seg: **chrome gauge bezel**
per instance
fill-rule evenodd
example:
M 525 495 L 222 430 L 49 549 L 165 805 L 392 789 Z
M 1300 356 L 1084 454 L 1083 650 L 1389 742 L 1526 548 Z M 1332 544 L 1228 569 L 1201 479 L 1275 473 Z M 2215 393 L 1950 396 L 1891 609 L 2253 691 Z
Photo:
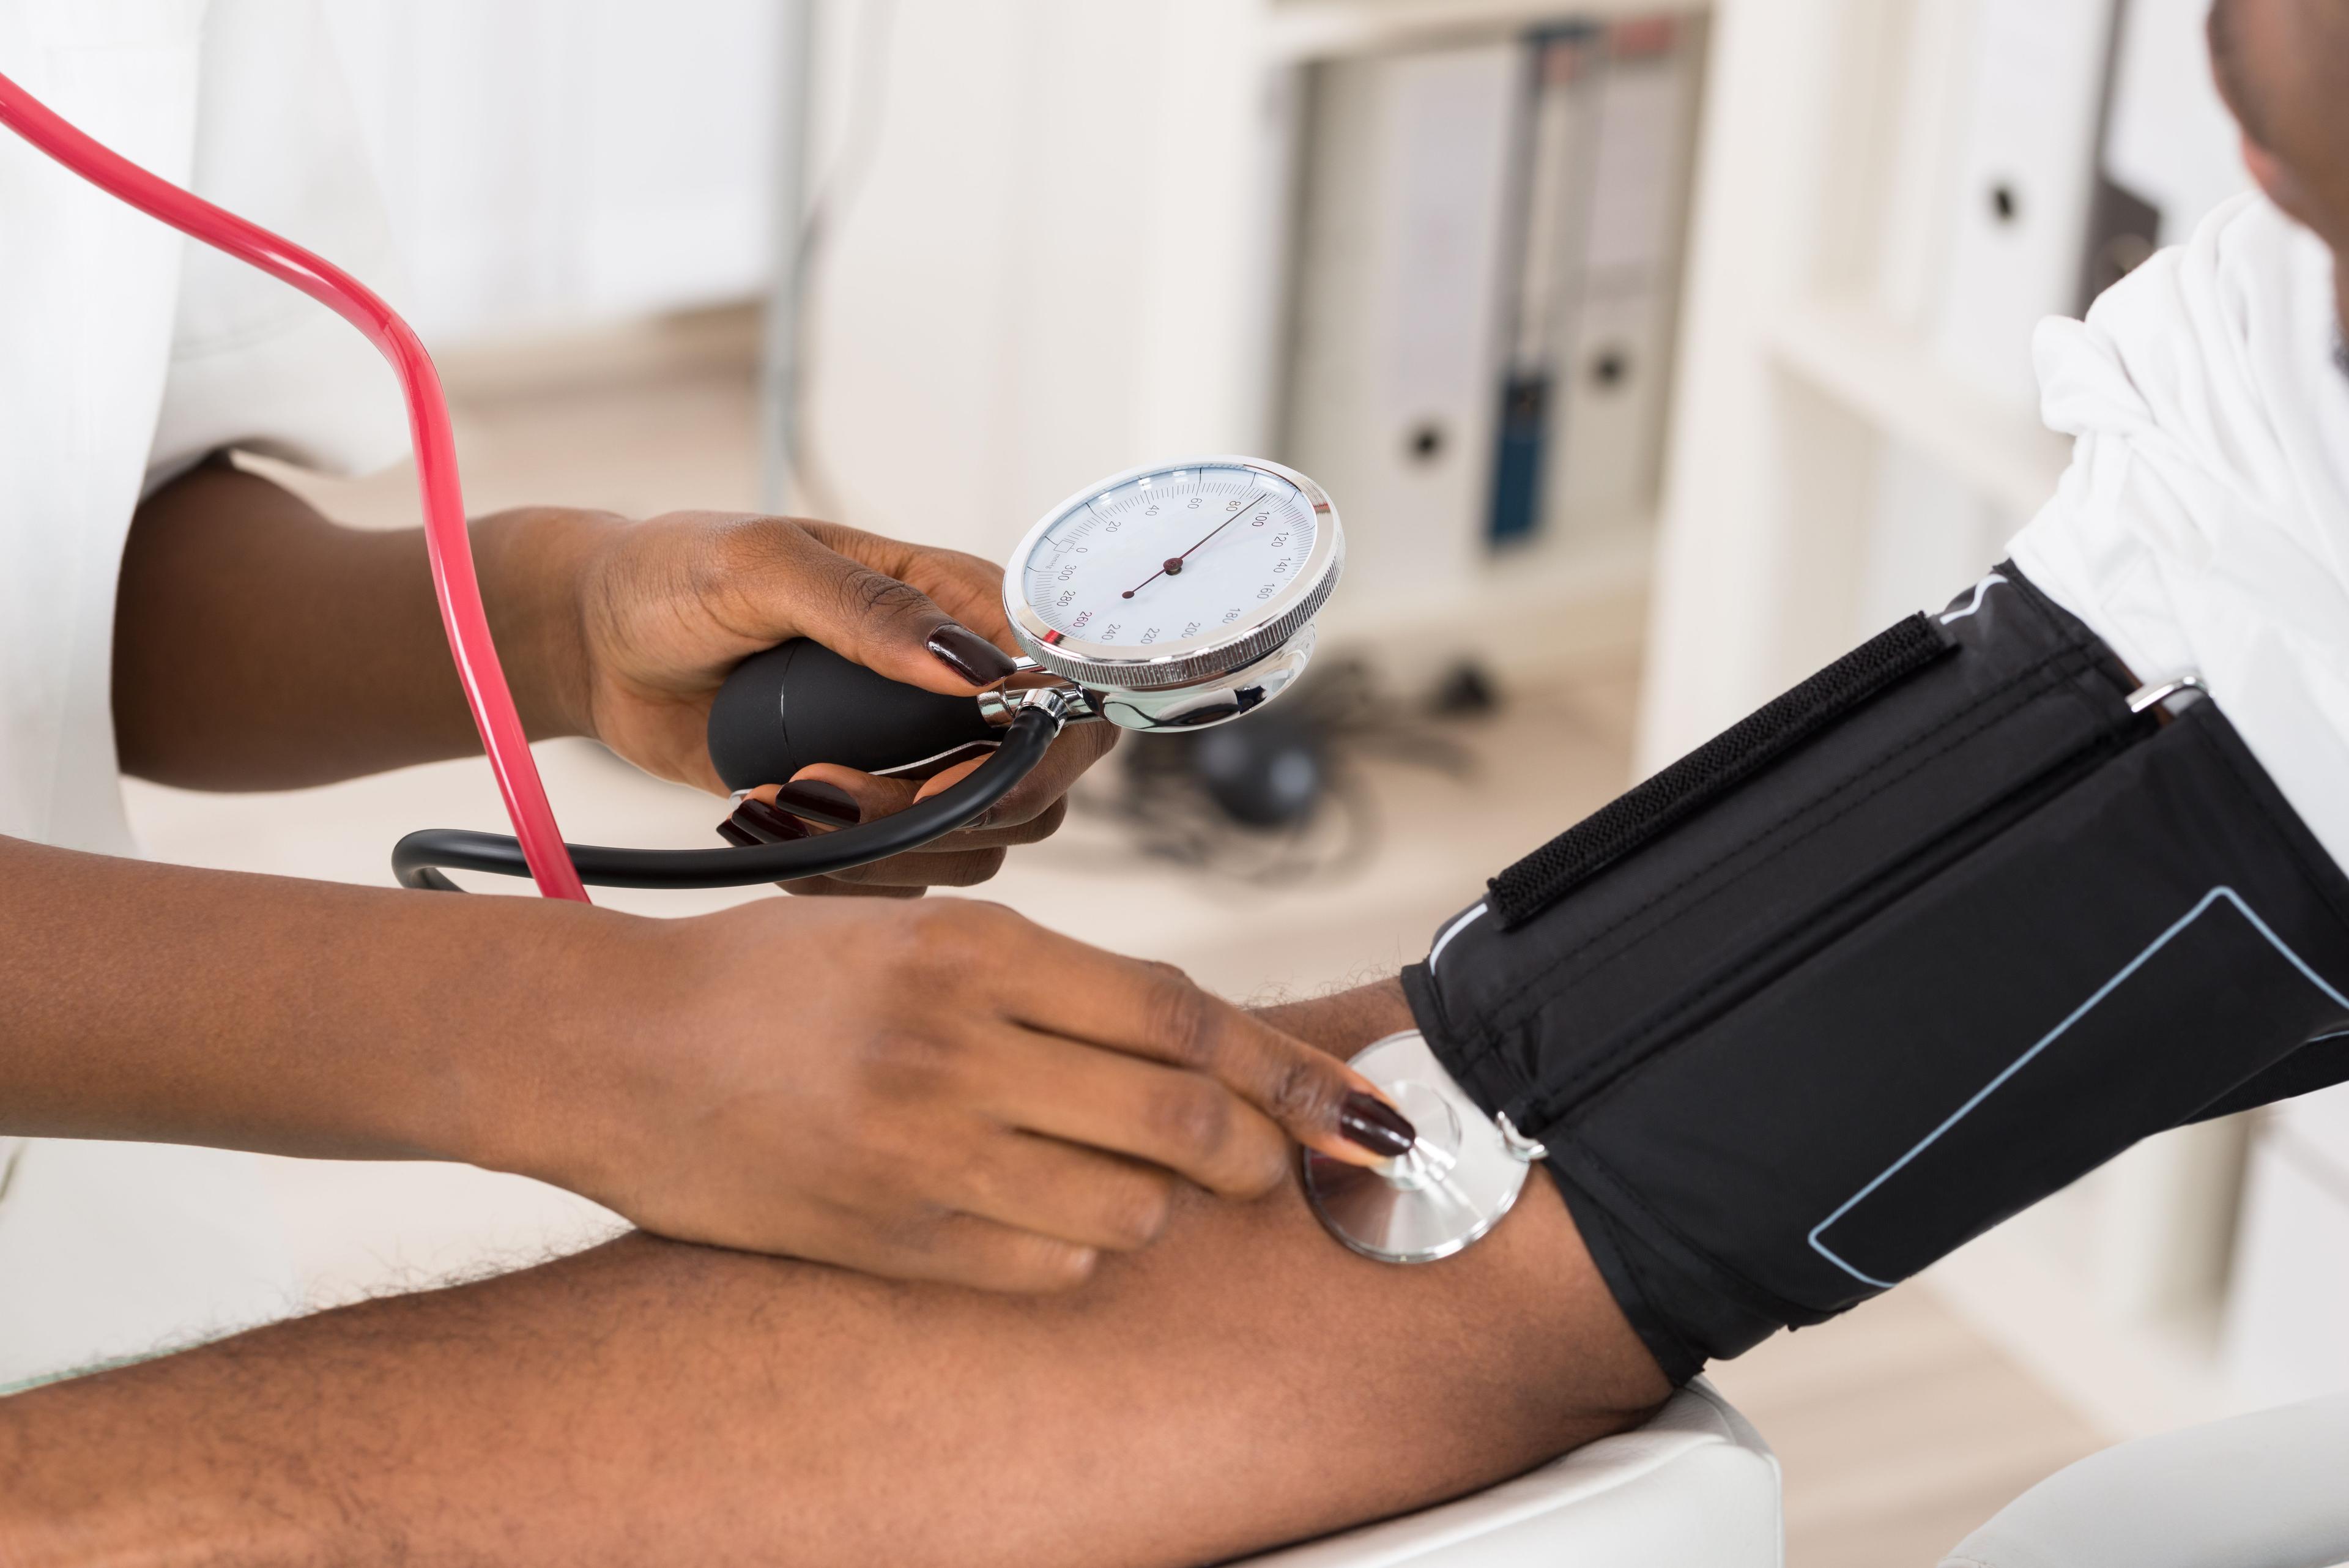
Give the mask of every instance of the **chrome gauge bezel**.
M 1020 541 L 1004 575 L 1003 597 L 1007 618 L 1022 649 L 1037 665 L 1092 690 L 1161 692 L 1206 684 L 1247 669 L 1310 633 L 1312 619 L 1334 589 L 1342 567 L 1344 550 L 1341 521 L 1327 493 L 1308 476 L 1269 460 L 1237 455 L 1217 455 L 1143 464 L 1087 486 L 1049 510 Z M 1043 537 L 1071 514 L 1100 497 L 1149 477 L 1178 471 L 1216 467 L 1252 470 L 1287 482 L 1303 494 L 1315 514 L 1316 541 L 1297 577 L 1243 624 L 1153 647 L 1148 653 L 1065 635 L 1049 624 L 1027 600 L 1022 588 L 1029 559 Z

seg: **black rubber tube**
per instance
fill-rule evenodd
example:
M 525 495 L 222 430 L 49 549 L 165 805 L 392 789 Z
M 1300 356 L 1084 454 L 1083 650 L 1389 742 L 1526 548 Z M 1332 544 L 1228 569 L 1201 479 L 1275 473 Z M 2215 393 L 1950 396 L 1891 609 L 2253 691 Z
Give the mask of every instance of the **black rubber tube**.
M 701 850 L 655 850 L 565 845 L 581 879 L 590 885 L 645 888 L 695 889 L 771 883 L 833 873 L 906 852 L 967 825 L 1004 797 L 1040 762 L 1061 726 L 1049 712 L 1030 709 L 1013 719 L 995 753 L 972 775 L 932 797 L 876 821 L 783 844 Z M 423 829 L 402 837 L 393 850 L 392 866 L 398 882 L 409 888 L 460 891 L 440 870 L 457 869 L 515 877 L 530 876 L 517 843 L 512 836 L 453 829 Z

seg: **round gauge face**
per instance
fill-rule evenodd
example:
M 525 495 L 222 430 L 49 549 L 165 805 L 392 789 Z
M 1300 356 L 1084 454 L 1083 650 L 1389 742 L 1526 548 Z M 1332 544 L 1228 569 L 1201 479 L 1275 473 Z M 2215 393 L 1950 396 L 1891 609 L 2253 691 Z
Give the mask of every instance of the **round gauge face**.
M 1039 525 L 1012 572 L 1014 590 L 1030 612 L 1024 631 L 1047 644 L 1082 643 L 1112 657 L 1144 658 L 1245 632 L 1284 612 L 1327 566 L 1336 527 L 1325 496 L 1269 465 L 1210 460 L 1129 474 L 1073 499 Z

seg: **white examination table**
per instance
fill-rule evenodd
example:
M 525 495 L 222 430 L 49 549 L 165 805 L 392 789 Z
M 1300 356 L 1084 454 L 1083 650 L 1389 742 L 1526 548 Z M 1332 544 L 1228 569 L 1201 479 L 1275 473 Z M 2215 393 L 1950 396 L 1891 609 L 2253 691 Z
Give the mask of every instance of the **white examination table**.
M 1248 1560 L 1244 1568 L 1779 1568 L 1784 1557 L 1777 1461 L 1754 1428 L 1701 1377 L 1679 1393 L 1644 1427 L 1593 1443 L 1515 1480 L 1452 1503 Z

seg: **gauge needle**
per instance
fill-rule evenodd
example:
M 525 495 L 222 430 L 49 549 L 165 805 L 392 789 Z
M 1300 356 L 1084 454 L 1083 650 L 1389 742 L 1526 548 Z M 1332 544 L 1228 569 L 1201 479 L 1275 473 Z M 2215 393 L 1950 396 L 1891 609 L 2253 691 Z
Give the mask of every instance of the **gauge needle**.
M 1164 561 L 1160 569 L 1133 588 L 1123 592 L 1122 597 L 1131 599 L 1142 588 L 1161 576 L 1180 575 L 1185 560 L 1256 504 L 1263 493 L 1258 493 L 1235 511 L 1207 535 L 1180 555 Z

